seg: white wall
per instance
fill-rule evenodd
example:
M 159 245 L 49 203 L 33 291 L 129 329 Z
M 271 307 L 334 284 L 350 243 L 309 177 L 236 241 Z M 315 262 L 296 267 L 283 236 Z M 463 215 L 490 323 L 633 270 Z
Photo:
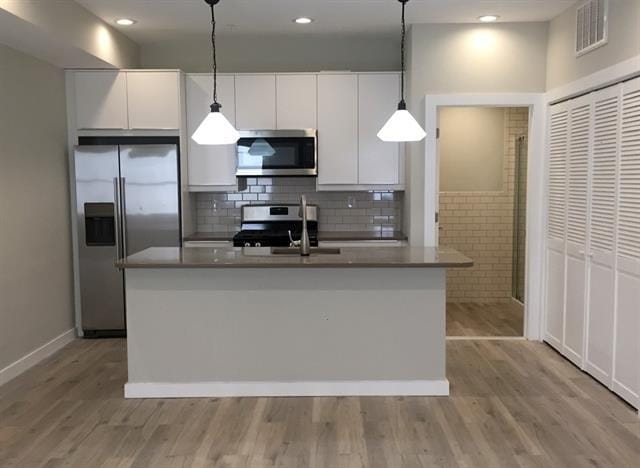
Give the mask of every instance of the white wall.
M 0 0 L 0 42 L 46 61 L 60 67 L 133 68 L 139 66 L 139 49 L 137 44 L 72 0 L 48 0 L 44 1 Z
M 609 40 L 606 45 L 579 57 L 575 57 L 575 36 L 576 6 L 570 8 L 550 22 L 548 41 L 548 60 L 546 84 L 548 90 L 561 86 L 628 59 L 640 55 L 640 0 L 610 0 L 609 17 Z
M 409 32 L 408 57 L 408 108 L 420 122 L 424 122 L 424 94 L 470 93 L 545 92 L 546 68 L 547 23 L 503 23 L 491 25 L 463 24 L 435 24 L 413 25 Z M 405 230 L 409 235 L 412 244 L 420 246 L 424 237 L 424 142 L 407 145 L 407 193 L 405 197 Z
M 398 35 L 346 36 L 291 36 L 269 35 L 265 36 L 237 35 L 221 35 L 217 38 L 219 70 L 225 72 L 313 72 L 327 70 L 378 71 L 394 71 L 400 68 Z M 169 37 L 165 40 L 141 44 L 141 64 L 143 68 L 179 68 L 187 72 L 207 72 L 211 70 L 211 48 L 209 36 L 205 34 L 185 37 Z
M 72 278 L 68 179 L 65 88 L 63 71 L 0 44 L 0 370 L 73 327 Z

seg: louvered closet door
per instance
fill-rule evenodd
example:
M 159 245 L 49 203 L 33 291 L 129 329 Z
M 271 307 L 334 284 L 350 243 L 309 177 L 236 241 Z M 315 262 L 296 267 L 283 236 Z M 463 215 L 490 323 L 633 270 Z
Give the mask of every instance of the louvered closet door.
M 566 225 L 566 198 L 567 158 L 569 130 L 569 106 L 566 102 L 551 107 L 549 111 L 548 132 L 549 130 L 548 155 L 547 193 L 548 206 L 547 211 L 546 292 L 545 340 L 558 350 L 562 352 L 562 345 L 564 325 L 565 287 L 565 247 Z
M 584 355 L 586 272 L 586 250 L 588 215 L 589 169 L 589 159 L 591 148 L 592 122 L 592 94 L 570 101 L 567 184 L 567 236 L 566 293 L 565 318 L 563 354 L 582 368 Z
M 615 359 L 614 364 L 613 389 L 637 408 L 640 404 L 640 78 L 623 84 L 622 111 L 622 124 L 618 187 L 617 259 L 617 304 L 614 351 Z
M 613 361 L 613 350 L 615 295 L 615 229 L 617 205 L 617 179 L 621 110 L 621 98 L 622 86 L 618 85 L 593 94 L 593 145 L 591 157 L 589 247 L 589 274 L 587 326 L 587 351 L 585 359 L 585 369 L 604 384 L 610 386 Z

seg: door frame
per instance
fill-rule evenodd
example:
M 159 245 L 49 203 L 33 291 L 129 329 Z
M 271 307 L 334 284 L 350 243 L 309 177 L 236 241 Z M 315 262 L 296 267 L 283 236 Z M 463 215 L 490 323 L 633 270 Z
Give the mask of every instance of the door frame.
M 438 190 L 439 184 L 437 130 L 438 132 L 438 108 L 443 107 L 529 107 L 529 127 L 527 193 L 527 207 L 526 284 L 524 308 L 524 337 L 530 340 L 542 341 L 542 336 L 544 285 L 544 235 L 546 223 L 545 212 L 545 160 L 544 155 L 546 110 L 544 93 L 481 93 L 477 94 L 425 94 L 425 129 L 428 135 L 425 142 L 424 205 L 424 246 L 438 246 L 438 225 L 436 218 L 439 196 Z

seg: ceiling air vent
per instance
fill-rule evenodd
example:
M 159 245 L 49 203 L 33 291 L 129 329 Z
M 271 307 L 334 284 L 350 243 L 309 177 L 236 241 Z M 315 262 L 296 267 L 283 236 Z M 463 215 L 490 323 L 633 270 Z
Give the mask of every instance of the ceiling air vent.
M 608 0 L 588 0 L 580 5 L 577 10 L 576 23 L 576 55 L 579 56 L 587 53 L 607 43 L 608 35 Z

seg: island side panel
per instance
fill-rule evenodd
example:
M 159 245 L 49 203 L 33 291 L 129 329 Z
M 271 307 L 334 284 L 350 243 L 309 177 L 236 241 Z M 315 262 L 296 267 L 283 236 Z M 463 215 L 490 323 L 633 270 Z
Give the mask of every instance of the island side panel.
M 448 385 L 445 375 L 445 268 L 292 269 L 152 269 L 126 270 L 129 381 L 126 394 L 131 397 L 198 396 L 369 394 L 448 394 Z

